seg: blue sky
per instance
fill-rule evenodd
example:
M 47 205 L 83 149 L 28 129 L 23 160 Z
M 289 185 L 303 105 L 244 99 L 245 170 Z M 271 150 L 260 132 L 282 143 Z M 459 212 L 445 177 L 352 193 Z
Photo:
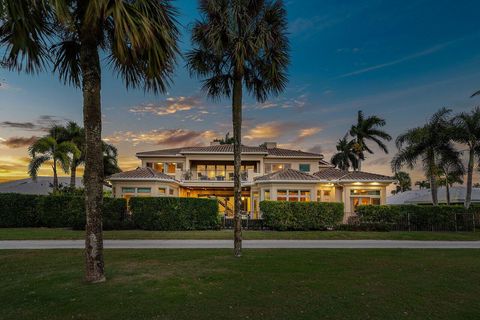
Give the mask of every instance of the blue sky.
M 289 83 L 285 92 L 261 105 L 246 97 L 244 112 L 244 143 L 253 145 L 266 141 L 278 141 L 282 146 L 298 149 L 322 151 L 328 160 L 334 150 L 336 141 L 343 136 L 354 121 L 358 110 L 384 117 L 387 122 L 386 130 L 394 137 L 408 128 L 422 124 L 433 112 L 446 105 L 456 112 L 466 110 L 480 103 L 480 98 L 474 99 L 468 97 L 480 87 L 480 29 L 478 25 L 480 2 L 471 0 L 456 1 L 438 0 L 410 1 L 323 1 L 291 0 L 286 2 L 288 14 L 291 50 L 291 64 L 289 68 Z M 198 80 L 190 78 L 180 58 L 174 81 L 167 95 L 154 96 L 139 90 L 126 91 L 121 81 L 105 67 L 102 78 L 102 104 L 104 116 L 104 137 L 119 147 L 121 164 L 124 170 L 136 166 L 134 152 L 188 144 L 203 144 L 230 131 L 230 103 L 227 99 L 216 103 L 205 99 Z M 26 148 L 21 139 L 41 135 L 39 128 L 50 121 L 67 119 L 82 122 L 81 91 L 63 85 L 50 72 L 35 76 L 20 75 L 0 70 L 0 157 L 0 178 L 18 177 L 25 174 Z M 182 37 L 181 49 L 184 53 L 190 47 L 188 26 L 198 17 L 196 1 L 179 1 L 174 2 L 179 9 Z M 379 152 L 368 158 L 364 168 L 381 173 L 390 173 L 389 160 L 395 149 L 390 143 L 390 155 Z

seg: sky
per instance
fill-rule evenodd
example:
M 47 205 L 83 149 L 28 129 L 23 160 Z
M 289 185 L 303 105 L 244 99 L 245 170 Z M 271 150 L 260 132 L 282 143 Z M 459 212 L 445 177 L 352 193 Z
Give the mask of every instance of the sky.
M 410 128 L 421 125 L 440 107 L 449 107 L 455 112 L 467 111 L 480 103 L 480 98 L 470 98 L 471 94 L 480 89 L 480 30 L 478 22 L 479 1 L 471 0 L 454 1 L 446 0 L 389 1 L 375 0 L 356 1 L 316 0 L 285 0 L 288 16 L 291 63 L 288 70 L 289 82 L 285 91 L 263 103 L 258 103 L 251 97 L 244 97 L 243 143 L 247 145 L 257 145 L 265 141 L 277 141 L 281 147 L 321 152 L 328 161 L 335 151 L 335 145 L 355 121 L 357 111 L 361 110 L 367 115 L 376 115 L 386 120 L 385 130 L 394 137 Z M 140 163 L 135 157 L 135 152 L 190 145 L 205 145 L 215 138 L 221 137 L 231 130 L 231 108 L 229 99 L 213 102 L 201 91 L 201 81 L 190 77 L 183 60 L 180 56 L 172 85 L 165 95 L 146 94 L 141 90 L 128 90 L 103 62 L 102 86 L 103 138 L 118 147 L 121 169 L 126 170 L 137 167 Z M 44 134 L 44 128 L 52 124 L 72 120 L 82 124 L 82 99 L 80 90 L 63 85 L 55 74 L 47 72 L 35 76 L 0 70 L 0 181 L 27 177 L 28 154 L 27 147 L 35 138 Z M 182 34 L 180 47 L 183 54 L 190 49 L 190 27 L 198 17 L 197 2 L 192 0 L 178 0 L 173 3 L 178 8 Z M 373 147 L 375 154 L 368 156 L 361 169 L 391 175 L 390 160 L 396 151 L 394 143 L 390 141 L 388 155 Z M 51 169 L 46 165 L 39 175 L 51 175 Z M 418 169 L 412 172 L 413 179 L 423 179 Z

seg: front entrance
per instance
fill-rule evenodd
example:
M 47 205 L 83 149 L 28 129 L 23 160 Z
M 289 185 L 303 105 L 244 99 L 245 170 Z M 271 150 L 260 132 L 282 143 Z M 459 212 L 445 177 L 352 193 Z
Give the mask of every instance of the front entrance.
M 214 198 L 218 200 L 219 206 L 219 213 L 233 219 L 234 205 L 234 199 L 233 190 L 230 188 L 203 188 L 201 189 L 189 189 L 188 193 L 187 193 L 189 197 L 208 198 Z M 246 190 L 242 190 L 242 211 L 250 213 L 252 204 L 250 197 L 250 191 L 244 188 Z

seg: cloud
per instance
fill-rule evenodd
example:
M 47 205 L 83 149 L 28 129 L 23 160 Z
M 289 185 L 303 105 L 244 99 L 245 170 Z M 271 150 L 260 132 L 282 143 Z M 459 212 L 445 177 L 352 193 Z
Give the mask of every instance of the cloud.
M 253 105 L 253 109 L 260 110 L 272 109 L 276 108 L 285 109 L 299 109 L 303 108 L 306 104 L 308 100 L 308 96 L 305 92 L 295 97 L 289 98 L 279 98 L 273 101 L 269 101 L 262 103 L 258 103 Z M 249 108 L 249 105 L 244 108 Z
M 244 137 L 244 138 L 248 140 L 269 139 L 277 138 L 281 135 L 285 128 L 285 124 L 280 122 L 269 122 L 267 123 L 257 124 L 256 126 L 250 129 Z
M 60 124 L 69 120 L 64 118 L 60 118 L 56 116 L 48 115 L 41 115 L 35 121 L 22 122 L 6 121 L 0 122 L 0 127 L 24 130 L 29 131 L 47 131 L 54 125 Z
M 219 134 L 214 131 L 209 130 L 203 131 L 197 131 L 185 129 L 158 129 L 144 132 L 120 131 L 106 137 L 104 140 L 110 143 L 118 144 L 123 142 L 127 142 L 131 143 L 135 146 L 140 144 L 161 145 L 166 147 L 181 146 L 194 146 L 207 144 L 214 139 L 220 136 Z
M 178 97 L 169 97 L 163 102 L 158 104 L 150 103 L 132 107 L 129 111 L 134 113 L 147 114 L 154 114 L 160 116 L 171 115 L 181 111 L 188 111 L 201 105 L 201 99 L 196 96 L 190 96 L 188 97 L 180 96 Z
M 459 40 L 451 41 L 436 45 L 425 50 L 409 55 L 405 56 L 405 57 L 388 62 L 372 66 L 351 72 L 340 75 L 336 79 L 348 77 L 357 75 L 384 68 L 402 63 L 411 60 L 421 57 L 429 55 L 441 50 L 458 41 Z
M 319 127 L 312 127 L 310 128 L 306 128 L 299 130 L 298 138 L 304 139 L 305 138 L 310 137 L 323 130 Z
M 0 137 L 0 144 L 7 146 L 9 148 L 18 148 L 30 146 L 33 143 L 39 138 L 35 136 L 30 136 L 32 137 L 11 137 L 7 139 L 1 139 Z

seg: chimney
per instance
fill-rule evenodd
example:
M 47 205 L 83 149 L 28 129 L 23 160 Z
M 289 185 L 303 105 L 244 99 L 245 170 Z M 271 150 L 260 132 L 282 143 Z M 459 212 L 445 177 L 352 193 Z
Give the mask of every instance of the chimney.
M 210 146 L 215 146 L 220 145 L 220 141 L 211 141 L 210 144 Z
M 267 149 L 272 149 L 277 147 L 277 143 L 275 142 L 264 142 L 263 146 L 264 145 Z

